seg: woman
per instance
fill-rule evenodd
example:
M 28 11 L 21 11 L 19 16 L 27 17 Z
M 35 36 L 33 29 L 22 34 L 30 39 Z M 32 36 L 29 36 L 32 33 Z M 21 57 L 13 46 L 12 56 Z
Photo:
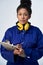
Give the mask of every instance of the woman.
M 31 8 L 31 0 L 21 0 L 21 2 L 17 9 L 17 15 L 18 21 L 16 22 L 16 26 L 14 26 L 8 29 L 5 33 L 5 35 L 2 41 L 5 42 L 7 40 L 11 42 L 9 43 L 14 43 L 12 44 L 16 45 L 17 48 L 12 51 L 10 51 L 6 50 L 2 45 L 1 48 L 1 53 L 2 57 L 6 59 L 7 61 L 7 65 L 27 65 L 25 64 L 30 65 L 39 65 L 37 61 L 37 60 L 41 58 L 43 54 L 43 46 L 42 33 L 39 28 L 35 27 L 36 26 L 31 25 L 31 23 L 27 21 L 31 18 L 32 11 Z M 25 54 L 25 57 L 22 57 L 23 54 Z

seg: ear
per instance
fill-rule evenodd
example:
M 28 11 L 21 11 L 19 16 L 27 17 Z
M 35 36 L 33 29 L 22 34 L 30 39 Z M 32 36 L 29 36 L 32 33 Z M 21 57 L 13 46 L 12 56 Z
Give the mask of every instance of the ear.
M 31 15 L 29 15 L 28 19 L 32 18 L 31 17 Z

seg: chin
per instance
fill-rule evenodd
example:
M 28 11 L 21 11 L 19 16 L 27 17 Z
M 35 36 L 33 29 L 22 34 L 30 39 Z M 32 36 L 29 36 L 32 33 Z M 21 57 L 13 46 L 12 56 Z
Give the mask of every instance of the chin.
M 21 24 L 25 24 L 27 22 L 20 22 Z

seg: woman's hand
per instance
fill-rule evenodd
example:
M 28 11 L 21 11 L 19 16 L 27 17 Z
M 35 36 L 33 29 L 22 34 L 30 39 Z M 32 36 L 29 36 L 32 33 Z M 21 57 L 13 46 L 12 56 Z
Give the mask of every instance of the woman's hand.
M 20 54 L 19 53 L 19 50 L 18 49 L 14 49 L 13 53 L 16 55 Z
M 24 56 L 25 54 L 24 55 L 24 50 L 23 50 L 21 45 L 19 43 L 18 45 L 17 43 L 16 48 L 13 53 L 19 55 L 20 56 Z

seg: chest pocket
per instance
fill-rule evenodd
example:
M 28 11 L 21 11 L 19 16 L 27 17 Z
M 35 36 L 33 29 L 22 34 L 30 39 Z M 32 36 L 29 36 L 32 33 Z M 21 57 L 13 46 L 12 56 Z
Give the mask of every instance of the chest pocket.
M 35 48 L 37 47 L 37 36 L 33 34 L 27 34 L 25 37 L 25 39 L 26 47 Z
M 12 42 L 14 45 L 19 44 L 20 44 L 20 35 L 18 34 L 14 34 L 12 37 Z

